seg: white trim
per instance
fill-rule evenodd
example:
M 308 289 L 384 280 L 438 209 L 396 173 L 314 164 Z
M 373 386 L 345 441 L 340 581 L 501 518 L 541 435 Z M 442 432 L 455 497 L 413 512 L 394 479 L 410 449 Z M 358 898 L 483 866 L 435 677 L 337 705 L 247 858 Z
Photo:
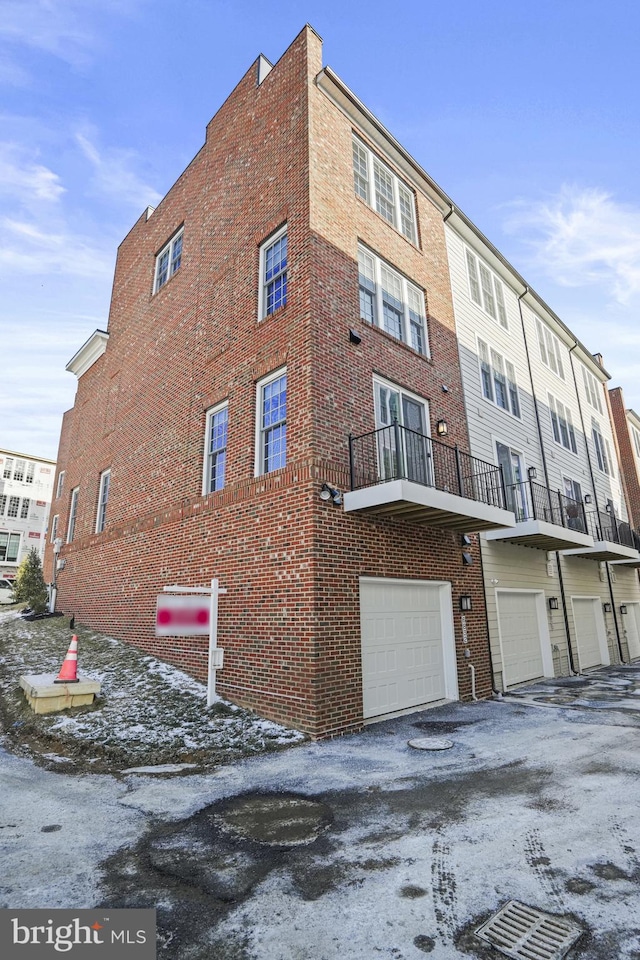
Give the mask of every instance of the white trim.
M 66 542 L 69 543 L 73 541 L 75 534 L 75 530 L 77 519 L 77 510 L 79 495 L 79 485 L 71 490 L 69 504 L 69 511 L 66 535 Z
M 205 421 L 204 449 L 203 462 L 202 487 L 202 493 L 204 497 L 211 493 L 220 491 L 213 491 L 209 489 L 210 465 L 210 452 L 209 445 L 211 425 L 211 421 L 215 415 L 224 409 L 228 411 L 229 403 L 227 399 L 207 409 Z M 226 473 L 227 461 L 225 456 L 225 481 L 220 489 L 223 489 L 226 484 Z M 225 455 L 227 447 L 225 444 Z
M 287 374 L 287 367 L 283 366 L 257 381 L 256 385 L 255 406 L 255 439 L 254 462 L 254 477 L 269 475 L 262 468 L 263 451 L 262 446 L 262 439 L 263 433 L 261 425 L 262 415 L 262 391 L 265 386 L 274 381 Z M 289 385 L 287 379 L 287 406 L 288 404 L 288 389 Z M 289 439 L 287 435 L 287 444 Z
M 65 370 L 74 374 L 79 378 L 104 354 L 109 336 L 106 331 L 96 330 L 76 353 L 66 365 Z
M 58 475 L 57 481 L 56 492 L 55 497 L 56 499 L 60 497 L 63 491 L 64 484 L 64 480 L 66 471 L 62 470 Z
M 509 687 L 509 681 L 505 665 L 499 603 L 499 594 L 514 593 L 534 595 L 536 603 L 536 616 L 538 624 L 538 636 L 544 677 L 554 677 L 553 655 L 551 645 L 551 641 L 546 612 L 546 600 L 544 591 L 528 589 L 512 588 L 495 588 L 496 617 L 498 632 L 503 690 L 506 691 Z M 534 682 L 535 677 L 530 680 L 525 682 Z
M 410 186 L 397 175 L 387 162 L 368 146 L 355 131 L 352 131 L 352 143 L 356 143 L 359 148 L 366 153 L 367 179 L 367 199 L 363 198 L 355 188 L 355 178 L 354 182 L 354 194 L 365 203 L 414 246 L 418 248 L 417 233 L 417 213 L 414 189 Z M 378 210 L 376 202 L 375 177 L 375 166 L 376 162 L 382 172 L 388 174 L 391 180 L 393 197 L 393 219 L 389 220 L 385 215 Z M 411 202 L 412 230 L 410 235 L 402 229 L 402 216 L 400 204 L 400 192 L 401 187 L 408 194 Z
M 175 268 L 173 264 L 174 258 L 174 248 L 177 242 L 183 238 L 184 232 L 184 225 L 181 225 L 157 253 L 155 259 L 152 291 L 154 295 L 164 287 L 180 268 L 183 254 L 183 245 L 181 245 L 180 254 L 180 261 Z M 167 251 L 169 255 L 167 267 L 167 276 L 162 284 L 158 284 L 159 276 L 159 268 L 161 259 Z
M 360 289 L 369 289 L 359 281 L 361 276 L 373 283 L 376 290 L 370 291 L 374 300 L 374 313 L 373 322 L 360 315 L 361 320 L 369 325 L 381 330 L 412 349 L 421 356 L 430 357 L 429 333 L 427 319 L 426 297 L 425 290 L 359 240 L 357 253 L 359 274 L 358 293 L 360 302 Z M 402 296 L 401 300 L 403 307 L 401 335 L 399 337 L 384 327 L 384 303 L 382 273 L 383 268 L 400 284 Z M 412 343 L 412 324 L 410 316 L 411 306 L 410 300 L 412 292 L 420 301 L 421 308 L 420 315 L 422 323 L 423 351 L 418 350 Z M 370 258 L 373 264 L 373 279 L 365 276 L 360 270 L 361 255 Z M 392 291 L 386 291 L 392 296 Z
M 286 222 L 266 238 L 260 246 L 259 253 L 259 279 L 258 302 L 258 321 L 264 321 L 268 316 L 272 316 L 281 308 L 279 307 L 270 314 L 266 314 L 266 297 L 265 292 L 267 284 L 265 279 L 266 259 L 266 251 L 284 235 L 288 235 L 288 223 Z M 283 272 L 287 278 L 287 299 L 288 297 L 289 245 L 287 240 L 287 267 Z M 286 306 L 286 302 L 282 306 Z
M 104 531 L 106 520 L 106 513 L 110 488 L 110 483 L 111 469 L 107 467 L 100 475 L 97 510 L 95 528 L 95 533 L 100 533 Z M 106 500 L 102 503 L 105 492 L 105 486 L 107 487 L 106 492 Z

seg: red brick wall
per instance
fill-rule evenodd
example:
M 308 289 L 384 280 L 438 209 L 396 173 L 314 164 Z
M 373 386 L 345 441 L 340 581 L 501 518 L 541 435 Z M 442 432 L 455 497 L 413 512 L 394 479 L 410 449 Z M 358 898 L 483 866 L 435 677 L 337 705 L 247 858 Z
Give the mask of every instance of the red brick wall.
M 429 399 L 432 420 L 447 417 L 452 441 L 468 448 L 441 217 L 427 200 L 418 199 L 422 249 L 416 249 L 353 196 L 350 126 L 312 82 L 321 66 L 321 44 L 306 27 L 258 88 L 254 64 L 209 124 L 205 145 L 149 219 L 141 217 L 119 248 L 105 354 L 80 378 L 75 409 L 65 417 L 58 467 L 66 470 L 64 494 L 52 509 L 66 532 L 69 492 L 81 486 L 75 541 L 64 547 L 65 568 L 59 574 L 59 606 L 83 623 L 125 639 L 205 680 L 207 642 L 189 639 L 156 639 L 153 634 L 155 598 L 165 584 L 204 584 L 216 575 L 228 592 L 220 601 L 219 644 L 225 648 L 225 667 L 218 677 L 219 693 L 319 737 L 361 725 L 359 577 L 364 575 L 451 580 L 455 609 L 459 592 L 474 596 L 468 631 L 480 696 L 491 688 L 478 547 L 474 566 L 463 568 L 459 536 L 395 521 L 356 517 L 318 499 L 322 481 L 347 488 L 348 433 L 374 428 L 372 378 L 374 371 Z M 432 357 L 429 361 L 358 319 L 356 245 L 359 236 L 426 289 Z M 288 467 L 265 477 L 254 478 L 255 381 L 286 363 L 288 374 Z M 257 323 L 259 243 L 286 220 L 289 240 L 288 304 L 268 319 Z M 206 408 L 226 398 L 230 404 L 226 489 L 201 497 Z M 183 262 L 178 272 L 156 295 L 151 295 L 155 255 L 182 223 L 184 227 Z M 94 534 L 100 471 L 112 467 L 106 531 Z M 461 696 L 470 695 L 469 674 L 458 635 Z M 348 327 L 358 328 L 363 343 L 349 344 Z
M 631 524 L 634 529 L 640 529 L 640 484 L 633 447 L 626 415 L 622 389 L 618 387 L 608 390 L 611 413 L 619 455 L 622 479 Z

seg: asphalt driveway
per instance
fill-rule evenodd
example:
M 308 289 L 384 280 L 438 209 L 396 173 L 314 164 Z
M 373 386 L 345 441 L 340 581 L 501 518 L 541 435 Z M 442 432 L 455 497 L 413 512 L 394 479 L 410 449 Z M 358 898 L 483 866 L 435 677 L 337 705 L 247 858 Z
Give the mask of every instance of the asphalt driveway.
M 640 765 L 640 665 L 602 669 L 582 678 L 548 681 L 518 690 L 499 701 L 448 705 L 370 726 L 363 733 L 230 764 L 214 772 L 170 776 L 151 772 L 66 777 L 5 753 L 0 764 L 2 798 L 0 905 L 13 907 L 156 906 L 158 911 L 158 956 L 186 960 L 345 960 L 498 957 L 502 955 L 475 935 L 478 927 L 511 899 L 564 920 L 579 936 L 565 956 L 614 960 L 640 959 L 640 812 L 637 800 Z M 439 750 L 413 749 L 408 740 L 438 740 Z

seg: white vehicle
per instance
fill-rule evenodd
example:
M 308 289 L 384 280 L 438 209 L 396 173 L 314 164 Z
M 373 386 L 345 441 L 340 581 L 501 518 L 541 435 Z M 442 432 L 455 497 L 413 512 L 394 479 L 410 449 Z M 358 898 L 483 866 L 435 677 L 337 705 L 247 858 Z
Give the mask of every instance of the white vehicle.
M 0 604 L 6 604 L 13 603 L 13 586 L 12 582 L 4 578 L 0 578 Z

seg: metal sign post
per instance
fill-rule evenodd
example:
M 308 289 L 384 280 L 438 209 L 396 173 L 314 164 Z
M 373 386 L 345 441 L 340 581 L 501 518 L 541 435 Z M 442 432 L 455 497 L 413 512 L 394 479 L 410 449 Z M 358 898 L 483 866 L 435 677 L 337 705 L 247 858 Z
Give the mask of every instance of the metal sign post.
M 157 596 L 156 636 L 209 636 L 207 698 L 208 708 L 218 699 L 215 688 L 216 670 L 222 669 L 224 650 L 217 646 L 218 596 L 227 592 L 226 588 L 220 588 L 218 579 L 213 578 L 210 587 L 197 587 L 169 586 L 163 588 L 163 592 L 184 595 L 171 597 Z M 204 598 L 209 594 L 209 605 L 205 605 Z

